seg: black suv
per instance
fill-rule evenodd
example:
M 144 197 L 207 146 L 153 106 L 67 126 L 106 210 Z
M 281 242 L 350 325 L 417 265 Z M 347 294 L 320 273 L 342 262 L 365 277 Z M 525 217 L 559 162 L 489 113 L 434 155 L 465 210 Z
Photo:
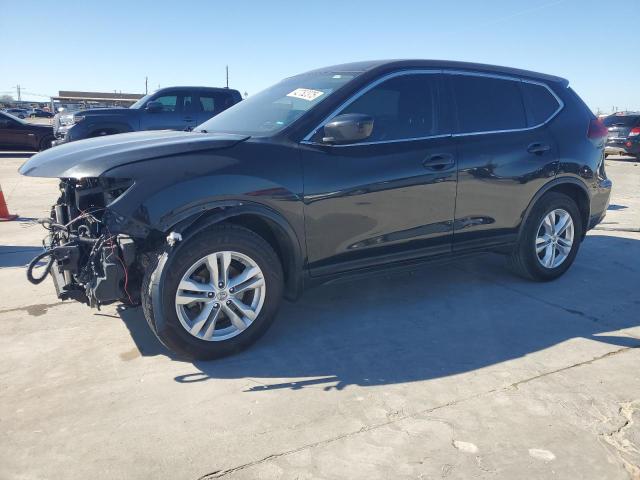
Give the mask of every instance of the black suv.
M 53 122 L 56 139 L 54 145 L 82 139 L 135 131 L 168 129 L 179 130 L 190 130 L 200 124 L 242 100 L 241 94 L 236 90 L 224 88 L 200 87 L 170 87 L 161 89 L 140 99 L 129 108 L 97 108 L 57 114 Z
M 605 149 L 605 155 L 613 154 L 634 156 L 640 159 L 640 113 L 628 113 L 617 113 L 606 117 L 603 121 L 604 125 L 608 128 L 608 136 Z
M 38 283 L 45 275 L 33 267 L 45 259 L 60 298 L 73 298 L 94 306 L 117 301 L 132 305 L 141 302 L 151 330 L 174 352 L 196 358 L 214 358 L 235 352 L 256 340 L 270 326 L 282 298 L 296 299 L 306 287 L 344 277 L 412 267 L 425 262 L 475 252 L 502 252 L 518 274 L 542 282 L 561 276 L 573 262 L 586 232 L 604 218 L 612 185 L 604 170 L 604 142 L 608 132 L 562 78 L 516 69 L 446 61 L 380 61 L 328 67 L 291 77 L 240 103 L 189 132 L 140 132 L 64 145 L 32 157 L 19 170 L 26 176 L 60 177 L 60 197 L 44 225 L 50 232 L 48 249 L 32 261 L 27 276 Z

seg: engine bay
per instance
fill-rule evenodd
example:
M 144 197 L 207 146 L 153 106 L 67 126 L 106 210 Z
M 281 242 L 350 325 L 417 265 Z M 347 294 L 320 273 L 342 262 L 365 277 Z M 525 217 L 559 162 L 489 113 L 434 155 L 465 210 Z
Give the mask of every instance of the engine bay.
M 93 307 L 116 302 L 132 305 L 138 304 L 142 271 L 137 259 L 139 250 L 134 239 L 127 235 L 110 231 L 106 218 L 109 214 L 108 206 L 133 184 L 130 180 L 89 178 L 85 179 L 60 179 L 60 197 L 53 207 L 49 218 L 40 219 L 39 223 L 49 232 L 43 243 L 45 251 L 32 260 L 27 271 L 28 280 L 33 283 L 41 283 L 50 273 L 54 281 L 58 298 L 76 300 Z

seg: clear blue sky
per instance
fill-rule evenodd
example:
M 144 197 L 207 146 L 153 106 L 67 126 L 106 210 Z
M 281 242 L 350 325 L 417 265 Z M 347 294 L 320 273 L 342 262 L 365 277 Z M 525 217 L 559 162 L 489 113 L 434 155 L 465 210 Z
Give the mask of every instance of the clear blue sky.
M 601 0 L 533 0 L 363 1 L 357 0 L 292 1 L 154 1 L 0 0 L 0 95 L 14 90 L 17 83 L 27 92 L 54 94 L 61 90 L 144 92 L 144 77 L 149 76 L 149 88 L 185 84 L 223 86 L 225 64 L 230 66 L 230 86 L 252 94 L 287 76 L 313 68 L 350 61 L 385 58 L 428 58 L 473 61 L 525 68 L 566 77 L 591 108 L 609 111 L 612 107 L 640 109 L 640 58 L 638 36 L 640 29 L 640 0 L 625 0 L 610 4 Z

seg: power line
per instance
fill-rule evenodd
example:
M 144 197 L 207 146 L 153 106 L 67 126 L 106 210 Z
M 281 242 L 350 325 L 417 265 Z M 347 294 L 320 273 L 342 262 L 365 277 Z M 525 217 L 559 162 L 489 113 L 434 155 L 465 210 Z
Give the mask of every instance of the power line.
M 42 97 L 44 97 L 48 98 L 52 96 L 53 95 L 47 94 L 43 94 L 32 92 L 24 91 L 23 93 L 30 95 Z

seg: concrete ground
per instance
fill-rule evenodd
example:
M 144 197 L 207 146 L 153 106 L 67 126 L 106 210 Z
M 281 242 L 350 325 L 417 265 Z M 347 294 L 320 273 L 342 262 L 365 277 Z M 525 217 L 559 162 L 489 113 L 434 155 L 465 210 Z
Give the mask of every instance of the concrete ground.
M 606 222 L 588 235 L 572 268 L 562 279 L 544 284 L 527 282 L 509 274 L 501 257 L 490 255 L 408 274 L 370 279 L 359 284 L 331 285 L 311 291 L 297 304 L 285 304 L 275 325 L 257 345 L 238 356 L 214 362 L 187 363 L 175 360 L 151 335 L 139 310 L 91 309 L 79 304 L 57 302 L 50 282 L 37 287 L 26 282 L 23 266 L 37 250 L 44 231 L 30 220 L 45 215 L 56 194 L 54 180 L 20 178 L 15 170 L 27 156 L 0 153 L 0 180 L 11 209 L 23 217 L 22 221 L 0 224 L 0 479 L 183 479 L 357 478 L 639 479 L 640 469 L 640 165 L 628 159 L 609 159 L 606 168 L 616 185 Z

